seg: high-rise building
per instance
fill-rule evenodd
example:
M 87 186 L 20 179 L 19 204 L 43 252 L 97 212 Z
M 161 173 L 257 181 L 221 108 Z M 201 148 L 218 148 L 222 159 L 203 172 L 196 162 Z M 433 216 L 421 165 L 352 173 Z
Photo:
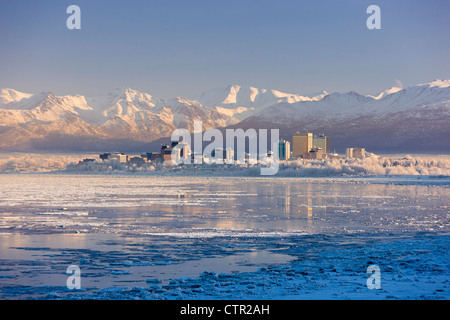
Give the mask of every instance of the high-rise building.
M 302 156 L 304 159 L 313 147 L 313 134 L 311 133 L 299 134 L 301 133 L 297 133 L 293 135 L 293 156 Z
M 330 153 L 330 139 L 329 137 L 324 135 L 325 134 L 321 134 L 313 137 L 313 146 L 322 149 L 323 153 Z
M 288 160 L 290 157 L 290 142 L 285 140 L 280 140 L 278 145 L 279 157 L 280 160 Z

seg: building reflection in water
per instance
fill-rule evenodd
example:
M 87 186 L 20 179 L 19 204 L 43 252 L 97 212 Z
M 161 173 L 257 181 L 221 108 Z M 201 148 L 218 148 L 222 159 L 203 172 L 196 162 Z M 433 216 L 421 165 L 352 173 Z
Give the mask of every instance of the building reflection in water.
M 301 186 L 297 185 L 293 185 L 289 183 L 284 185 L 280 189 L 280 193 L 277 197 L 277 207 L 280 211 L 280 212 L 288 217 L 297 218 L 303 217 L 307 218 L 307 222 L 311 223 L 313 218 L 313 214 L 318 214 L 322 215 L 326 214 L 327 206 L 326 201 L 326 197 L 322 197 L 322 193 L 314 191 L 314 185 L 310 183 L 302 184 Z
M 191 193 L 170 195 L 153 195 L 156 198 L 168 200 L 151 205 L 150 212 L 140 219 L 140 223 L 156 227 L 180 229 L 186 230 L 191 228 L 200 229 L 210 228 L 215 229 L 240 229 L 244 230 L 255 229 L 281 229 L 285 231 L 302 229 L 306 225 L 312 226 L 314 218 L 327 214 L 327 206 L 326 199 L 330 196 L 322 187 L 309 182 L 304 183 L 280 182 L 267 184 L 265 180 L 263 183 L 253 183 L 249 184 L 235 182 L 217 187 L 210 185 Z

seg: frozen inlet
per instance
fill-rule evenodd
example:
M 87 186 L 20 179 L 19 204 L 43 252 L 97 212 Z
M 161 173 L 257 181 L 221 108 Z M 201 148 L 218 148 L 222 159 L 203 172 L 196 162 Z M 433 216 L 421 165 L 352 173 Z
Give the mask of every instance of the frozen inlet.
M 450 191 L 447 186 L 423 187 L 421 179 L 411 179 L 416 185 L 393 185 L 394 177 L 374 178 L 361 177 L 291 178 L 257 177 L 241 178 L 157 176 L 37 174 L 29 175 L 0 175 L 0 255 L 2 259 L 0 274 L 0 296 L 6 298 L 59 299 L 67 297 L 87 299 L 194 299 L 356 298 L 373 298 L 373 294 L 403 298 L 447 297 L 449 228 L 448 201 Z M 374 264 L 381 268 L 382 291 L 366 288 L 367 267 Z M 66 282 L 72 274 L 66 274 L 66 268 L 72 265 L 79 266 L 81 273 L 81 289 L 67 291 Z M 391 270 L 403 270 L 401 278 Z

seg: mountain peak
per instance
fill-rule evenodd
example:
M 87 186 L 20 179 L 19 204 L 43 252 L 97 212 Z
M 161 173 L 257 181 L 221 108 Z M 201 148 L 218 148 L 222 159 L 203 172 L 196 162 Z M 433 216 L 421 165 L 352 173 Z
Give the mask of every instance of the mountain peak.
M 51 92 L 42 92 L 40 95 L 44 96 L 42 97 L 51 98 L 56 98 L 56 96 Z
M 3 88 L 1 89 L 0 90 L 0 95 L 3 95 L 1 96 L 8 94 L 18 94 L 22 93 L 14 89 L 10 88 Z
M 224 100 L 223 101 L 224 104 L 232 104 L 237 103 L 237 96 L 241 88 L 241 86 L 237 85 L 229 85 L 226 89 L 226 90 L 228 94 Z
M 348 91 L 350 92 L 340 93 L 342 92 L 337 92 L 326 94 L 322 99 L 322 100 L 339 99 L 349 99 L 364 100 L 368 101 L 373 99 L 373 97 L 364 96 L 354 91 Z
M 238 90 L 243 86 L 236 84 L 229 84 L 226 88 L 226 90 Z
M 450 80 L 448 79 L 440 80 L 439 78 L 428 83 L 418 85 L 421 86 L 437 87 L 442 88 L 450 87 Z
M 0 105 L 8 104 L 8 103 L 12 102 L 16 102 L 20 101 L 25 98 L 29 98 L 34 95 L 32 94 L 31 94 L 20 92 L 14 89 L 8 88 L 4 88 L 0 90 Z
M 153 98 L 150 94 L 138 91 L 129 87 L 124 87 L 126 88 L 117 88 L 114 93 L 110 94 L 110 96 L 115 97 L 116 101 L 118 100 L 122 100 L 122 99 L 128 102 L 136 102 L 138 101 L 150 103 L 151 102 Z

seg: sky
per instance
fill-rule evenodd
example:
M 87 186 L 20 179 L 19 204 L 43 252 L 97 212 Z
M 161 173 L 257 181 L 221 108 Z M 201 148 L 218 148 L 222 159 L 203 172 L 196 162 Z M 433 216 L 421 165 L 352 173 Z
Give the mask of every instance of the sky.
M 406 87 L 439 79 L 450 79 L 450 0 L 390 0 L 326 0 L 310 1 L 288 0 L 119 0 L 113 1 L 93 0 L 34 0 L 10 1 L 0 0 L 0 88 L 12 88 L 26 93 L 52 92 L 58 95 L 73 94 L 102 94 L 118 88 L 127 87 L 146 92 L 160 98 L 191 97 L 208 90 L 235 84 L 308 95 L 322 91 L 333 92 L 355 91 L 364 94 L 374 94 L 394 86 Z M 372 4 L 379 5 L 381 12 L 381 30 L 369 30 L 365 24 L 368 18 L 367 7 Z M 65 24 L 70 15 L 66 12 L 67 6 L 75 4 L 81 8 L 81 30 L 69 30 Z

